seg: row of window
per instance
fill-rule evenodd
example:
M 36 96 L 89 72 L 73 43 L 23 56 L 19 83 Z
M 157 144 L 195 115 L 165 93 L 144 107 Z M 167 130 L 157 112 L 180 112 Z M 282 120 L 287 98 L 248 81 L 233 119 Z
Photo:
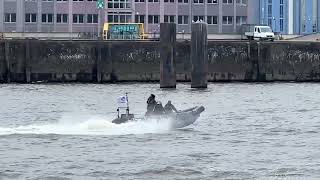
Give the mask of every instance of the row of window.
M 98 23 L 98 14 L 73 14 L 72 17 L 73 23 L 84 23 L 85 18 L 86 19 L 86 23 Z M 36 13 L 29 13 L 25 14 L 25 22 L 28 23 L 33 23 L 37 22 L 38 17 Z M 54 14 L 41 14 L 41 22 L 46 23 L 53 23 L 54 19 Z M 3 20 L 8 23 L 12 23 L 16 22 L 16 13 L 5 13 L 4 15 L 5 19 Z M 68 14 L 56 14 L 56 23 L 68 23 Z
M 195 4 L 201 4 L 206 2 L 208 4 L 218 4 L 219 2 L 219 0 L 190 0 L 192 2 Z M 175 1 L 177 1 L 179 3 L 189 3 L 189 0 L 169 0 L 164 0 L 165 3 L 175 3 Z M 159 0 L 135 0 L 135 2 L 144 2 L 146 1 L 154 3 L 161 1 Z M 235 0 L 236 4 L 240 4 L 245 5 L 247 4 L 247 0 Z M 225 4 L 233 4 L 234 2 L 234 0 L 222 0 L 222 3 Z
M 106 6 L 110 9 L 120 9 L 131 8 L 131 3 L 127 0 L 108 0 L 108 5 Z M 247 0 L 222 0 L 223 4 L 232 4 L 235 2 L 239 5 L 247 5 Z M 160 0 L 136 0 L 134 1 L 138 3 L 147 1 L 151 3 L 159 3 Z M 219 0 L 206 0 L 207 4 L 218 4 L 219 2 Z M 205 0 L 191 0 L 190 1 L 193 1 L 194 4 L 204 4 L 205 2 Z M 189 1 L 189 0 L 178 0 L 178 3 L 189 3 Z M 176 0 L 163 0 L 166 3 L 174 3 Z
M 111 8 L 121 8 L 121 6 L 126 7 L 126 5 L 128 2 L 128 0 L 108 0 L 108 7 Z M 164 0 L 164 2 L 169 3 L 173 3 L 176 1 L 178 1 L 178 3 L 189 3 L 189 1 L 189 0 L 170 0 Z M 236 4 L 241 4 L 245 5 L 247 4 L 247 0 L 235 0 Z M 152 2 L 158 2 L 161 0 L 135 0 L 135 2 L 147 2 L 145 1 Z M 209 4 L 218 4 L 219 2 L 219 0 L 207 0 L 206 1 Z M 234 2 L 234 0 L 220 0 L 224 3 L 222 4 L 233 4 Z M 205 1 L 205 0 L 190 0 L 191 1 L 193 1 L 193 3 L 198 4 L 204 3 Z M 71 0 L 74 2 L 82 2 L 87 1 L 91 2 L 98 1 L 96 0 Z M 53 2 L 54 0 L 41 0 L 44 2 Z M 56 0 L 58 2 L 66 2 L 69 0 Z M 35 2 L 38 0 L 24 0 L 27 1 Z M 128 8 L 130 8 L 129 6 Z M 110 6 L 112 7 L 109 7 Z M 114 7 L 115 6 L 117 7 Z
M 98 0 L 71 0 L 74 2 L 82 2 L 86 1 L 91 2 L 95 2 Z M 26 2 L 36 2 L 39 0 L 23 0 Z M 54 0 L 40 0 L 43 2 L 53 2 Z M 66 2 L 69 0 L 56 0 L 58 2 Z
M 80 2 L 87 1 L 91 2 L 98 1 L 96 0 L 71 0 L 75 2 Z M 55 0 L 41 0 L 44 2 L 52 2 Z M 65 2 L 69 0 L 57 0 L 55 1 L 61 2 L 61 1 Z M 30 1 L 35 2 L 38 0 L 24 0 L 26 1 Z
M 98 14 L 73 14 L 73 23 L 84 23 L 85 18 L 87 23 L 98 23 Z M 127 14 L 125 13 L 121 14 L 117 13 L 112 13 L 108 15 L 108 22 L 121 23 L 131 22 L 131 14 Z M 206 21 L 210 25 L 218 25 L 218 16 L 203 16 L 193 16 L 193 22 L 202 21 Z M 54 19 L 54 14 L 41 14 L 41 22 L 46 23 L 53 23 Z M 25 14 L 25 22 L 29 23 L 33 23 L 37 22 L 37 18 L 38 18 L 37 14 L 33 13 Z M 56 23 L 68 23 L 68 14 L 56 14 Z M 148 24 L 160 24 L 160 15 L 148 15 Z M 5 22 L 11 23 L 16 22 L 16 13 L 5 13 Z M 189 15 L 179 15 L 177 22 L 179 24 L 189 24 Z M 233 24 L 233 16 L 222 16 L 222 24 L 229 25 Z M 247 16 L 236 16 L 236 24 L 238 25 L 245 24 L 247 20 Z M 164 22 L 169 22 L 176 23 L 176 15 L 164 15 Z M 146 15 L 135 15 L 135 23 L 145 23 Z
M 218 16 L 206 16 L 206 19 L 205 16 L 193 16 L 193 20 L 194 22 L 201 21 L 205 21 L 210 25 L 217 25 L 218 23 Z M 185 25 L 190 23 L 189 20 L 189 16 L 187 15 L 181 15 L 177 16 L 177 23 L 182 25 L 185 24 Z M 158 15 L 148 15 L 148 23 L 151 24 L 158 24 L 160 21 L 160 16 Z M 234 17 L 232 16 L 223 16 L 222 19 L 222 24 L 226 25 L 230 25 L 234 23 L 233 21 Z M 247 22 L 247 17 L 245 16 L 236 16 L 236 23 L 237 25 L 246 24 Z M 174 15 L 164 15 L 164 22 L 167 22 L 176 23 L 176 16 Z M 135 18 L 135 22 L 138 23 L 145 23 L 145 15 L 136 15 Z
M 130 8 L 131 8 L 131 2 L 130 4 L 129 0 L 108 0 L 108 6 L 106 7 L 113 9 L 111 8 L 115 9 Z

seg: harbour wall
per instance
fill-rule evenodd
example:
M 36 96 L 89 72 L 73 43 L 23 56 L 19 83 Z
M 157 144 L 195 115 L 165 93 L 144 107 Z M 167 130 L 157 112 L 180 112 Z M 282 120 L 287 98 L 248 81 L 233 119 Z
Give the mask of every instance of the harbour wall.
M 156 41 L 56 41 L 34 40 L 4 40 L 0 42 L 0 82 L 5 83 L 11 82 L 26 83 L 37 82 L 41 81 L 46 82 L 107 82 L 140 81 L 147 82 L 160 80 L 160 42 Z M 208 41 L 208 81 L 215 82 L 241 81 L 246 82 L 287 81 L 320 81 L 320 43 L 314 42 L 297 42 L 289 41 L 285 42 L 227 41 Z M 178 41 L 176 48 L 176 73 L 177 81 L 190 81 L 191 66 L 190 55 L 190 41 Z

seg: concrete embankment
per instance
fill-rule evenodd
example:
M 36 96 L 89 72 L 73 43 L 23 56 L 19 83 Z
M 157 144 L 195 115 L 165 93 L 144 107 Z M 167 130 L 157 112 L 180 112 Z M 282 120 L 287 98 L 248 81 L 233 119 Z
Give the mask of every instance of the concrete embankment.
M 55 82 L 106 82 L 129 81 L 159 81 L 160 77 L 160 42 L 155 41 L 151 42 L 127 41 L 50 41 L 28 40 L 8 40 L 4 41 L 0 41 L 0 82 L 34 82 L 38 81 Z M 252 82 L 275 81 L 320 81 L 320 43 L 314 42 L 256 42 L 234 41 L 208 41 L 208 81 L 218 82 L 221 81 L 245 81 Z M 177 42 L 176 51 L 176 67 L 177 81 L 190 81 L 191 66 L 190 53 L 190 41 Z

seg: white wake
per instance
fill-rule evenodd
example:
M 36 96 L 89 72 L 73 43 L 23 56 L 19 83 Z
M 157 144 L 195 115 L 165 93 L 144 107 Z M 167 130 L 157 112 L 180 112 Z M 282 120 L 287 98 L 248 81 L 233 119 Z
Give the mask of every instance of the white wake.
M 116 135 L 139 134 L 158 133 L 162 133 L 166 132 L 170 130 L 170 120 L 168 119 L 142 121 L 135 121 L 122 124 L 114 124 L 108 120 L 104 118 L 100 117 L 91 117 L 86 120 L 82 120 L 78 121 L 70 117 L 63 117 L 59 122 L 46 124 L 33 124 L 25 126 L 12 127 L 8 128 L 4 127 L 0 127 L 0 135 L 23 134 L 48 134 L 71 135 Z

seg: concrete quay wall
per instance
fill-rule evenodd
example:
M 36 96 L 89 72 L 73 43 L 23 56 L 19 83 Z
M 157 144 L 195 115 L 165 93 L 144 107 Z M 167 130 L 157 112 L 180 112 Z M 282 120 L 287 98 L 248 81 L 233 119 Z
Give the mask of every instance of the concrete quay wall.
M 140 81 L 146 82 L 153 81 L 159 81 L 160 77 L 160 42 L 154 41 L 56 41 L 34 40 L 5 40 L 0 42 L 0 82 L 4 83 L 11 82 L 26 83 L 42 81 L 47 82 L 107 82 Z M 248 82 L 283 81 L 320 81 L 320 43 L 316 42 L 294 42 L 290 41 L 284 42 L 212 41 L 208 41 L 208 81 L 215 82 L 243 81 Z M 190 41 L 178 41 L 176 48 L 176 73 L 177 81 L 190 81 L 191 65 L 190 54 Z

